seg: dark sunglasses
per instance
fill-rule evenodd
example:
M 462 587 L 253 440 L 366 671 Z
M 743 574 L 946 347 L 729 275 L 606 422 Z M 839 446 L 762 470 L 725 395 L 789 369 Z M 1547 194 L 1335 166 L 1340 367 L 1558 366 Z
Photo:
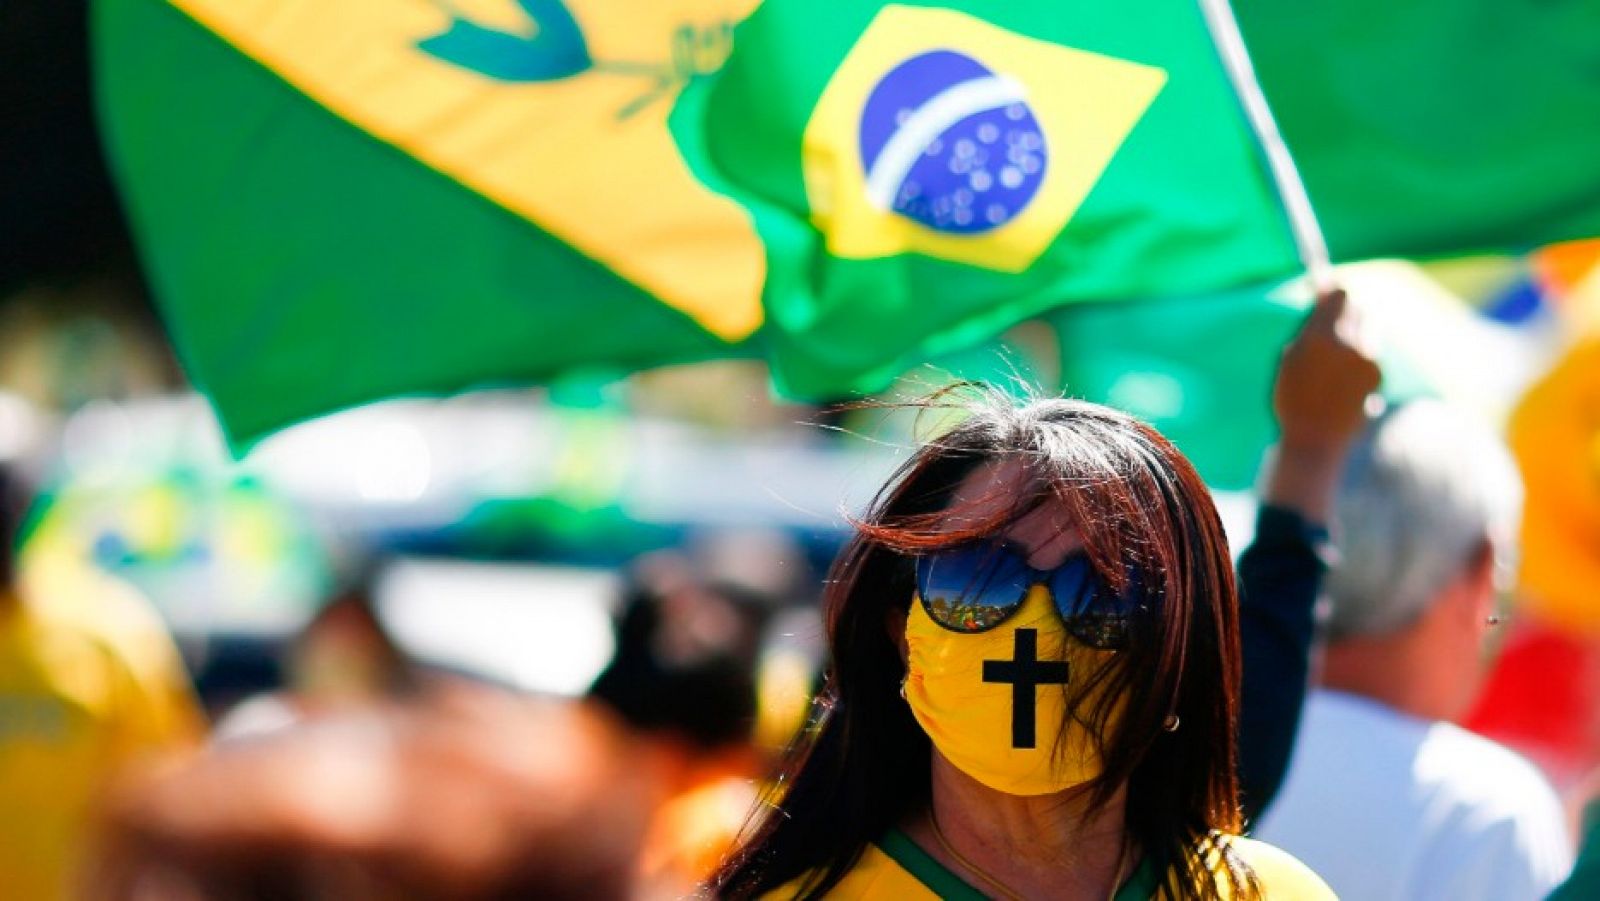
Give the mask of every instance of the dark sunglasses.
M 1119 594 L 1097 574 L 1085 553 L 1074 554 L 1053 570 L 1041 571 L 1028 565 L 1025 554 L 1013 546 L 999 542 L 985 541 L 966 544 L 918 557 L 915 566 L 916 587 L 926 614 L 939 626 L 958 633 L 973 634 L 992 630 L 1017 612 L 1032 585 L 1045 584 L 1069 633 L 1084 643 L 1099 649 L 1118 649 L 1126 646 L 1134 614 L 1139 610 L 1138 578 L 1131 579 L 1128 591 Z

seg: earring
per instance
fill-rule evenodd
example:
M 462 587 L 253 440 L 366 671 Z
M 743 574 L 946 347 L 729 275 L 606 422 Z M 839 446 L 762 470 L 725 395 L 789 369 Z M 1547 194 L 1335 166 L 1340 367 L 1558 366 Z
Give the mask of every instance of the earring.
M 903 677 L 899 684 L 899 695 L 902 700 L 906 700 L 906 684 L 909 676 L 908 674 Z
M 1169 733 L 1177 731 L 1180 725 L 1180 718 L 1175 714 L 1169 714 L 1163 722 L 1162 726 L 1163 730 Z

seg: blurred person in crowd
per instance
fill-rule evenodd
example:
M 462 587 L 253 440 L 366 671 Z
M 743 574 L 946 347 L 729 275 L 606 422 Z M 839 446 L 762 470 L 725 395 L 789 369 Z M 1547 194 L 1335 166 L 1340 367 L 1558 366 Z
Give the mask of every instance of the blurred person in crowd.
M 148 774 L 123 786 L 106 809 L 100 850 L 86 896 L 93 901 L 279 901 L 284 898 L 311 901 L 494 901 L 498 899 L 619 899 L 637 896 L 633 868 L 646 834 L 652 787 L 627 728 L 596 705 L 534 700 L 460 680 L 431 688 L 416 700 L 341 711 L 251 740 L 214 744 L 182 765 Z
M 1572 856 L 1561 807 L 1544 777 L 1516 754 L 1451 724 L 1475 697 L 1485 666 L 1484 640 L 1517 521 L 1520 488 L 1515 467 L 1501 443 L 1486 429 L 1436 402 L 1423 400 L 1393 408 L 1365 430 L 1345 465 L 1334 514 L 1341 556 L 1329 575 L 1330 623 L 1320 688 L 1310 698 L 1286 782 L 1256 833 L 1303 858 L 1344 897 L 1367 899 L 1529 899 L 1541 897 L 1566 875 Z
M 633 566 L 618 621 L 615 658 L 594 682 L 588 697 L 617 714 L 630 729 L 640 772 L 648 775 L 653 787 L 653 824 L 639 862 L 641 893 L 654 897 L 683 897 L 704 881 L 731 847 L 756 796 L 754 784 L 765 763 L 751 741 L 758 713 L 758 664 L 766 624 L 780 602 L 769 579 L 733 578 L 733 572 L 760 569 L 767 550 L 740 540 L 734 544 L 751 552 L 732 569 L 715 564 L 715 552 L 708 563 L 670 552 L 647 557 Z
M 132 588 L 106 576 L 51 564 L 16 572 L 15 542 L 28 497 L 16 467 L 0 467 L 0 897 L 41 901 L 68 896 L 85 860 L 85 841 L 92 804 L 111 776 L 133 763 L 197 743 L 203 731 L 203 718 L 178 652 L 158 616 Z
M 711 884 L 720 897 L 819 897 L 1326 898 L 1333 897 L 1316 876 L 1282 851 L 1238 837 L 1243 825 L 1235 767 L 1239 660 L 1238 605 L 1225 537 L 1208 493 L 1188 462 L 1154 430 L 1114 410 L 1071 400 L 1020 403 L 983 391 L 952 430 L 920 448 L 874 503 L 835 565 L 824 602 L 832 661 L 817 720 L 795 746 L 779 790 Z M 1266 578 L 1259 604 L 1276 588 L 1314 594 L 1320 568 L 1311 521 L 1323 511 L 1337 469 L 1327 466 L 1360 427 L 1363 400 L 1377 384 L 1377 370 L 1339 334 L 1346 300 L 1337 294 L 1321 300 L 1285 357 L 1277 397 L 1285 429 L 1315 441 L 1285 443 L 1270 486 L 1265 548 L 1251 571 Z M 1266 705 L 1292 717 L 1302 692 L 1292 691 Z
M 344 579 L 333 595 L 290 643 L 284 664 L 286 683 L 283 690 L 244 700 L 218 723 L 217 736 L 222 739 L 232 739 L 286 727 L 302 719 L 337 710 L 364 706 L 388 698 L 403 698 L 418 690 L 422 677 L 420 669 L 396 643 L 375 610 L 373 592 L 379 565 L 371 562 Z

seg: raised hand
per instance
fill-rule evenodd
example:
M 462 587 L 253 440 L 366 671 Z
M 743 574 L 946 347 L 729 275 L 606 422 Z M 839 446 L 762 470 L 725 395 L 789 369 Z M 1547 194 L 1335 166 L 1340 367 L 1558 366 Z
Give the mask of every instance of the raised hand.
M 1379 366 L 1362 339 L 1359 312 L 1341 289 L 1321 296 L 1294 339 L 1284 348 L 1274 386 L 1273 407 L 1280 429 L 1280 445 L 1265 482 L 1266 501 L 1296 510 L 1311 520 L 1326 522 L 1330 511 L 1331 497 L 1348 448 L 1366 422 L 1366 402 L 1382 381 Z

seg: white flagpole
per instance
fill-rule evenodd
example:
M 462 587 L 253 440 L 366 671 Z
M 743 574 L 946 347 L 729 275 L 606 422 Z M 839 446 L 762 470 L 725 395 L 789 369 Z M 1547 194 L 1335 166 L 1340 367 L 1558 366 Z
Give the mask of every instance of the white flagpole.
M 1326 242 L 1302 181 L 1257 80 L 1245 44 L 1228 0 L 1199 0 L 1211 37 L 1264 156 L 1285 212 L 1302 262 L 1314 291 L 1320 296 L 1336 287 Z

